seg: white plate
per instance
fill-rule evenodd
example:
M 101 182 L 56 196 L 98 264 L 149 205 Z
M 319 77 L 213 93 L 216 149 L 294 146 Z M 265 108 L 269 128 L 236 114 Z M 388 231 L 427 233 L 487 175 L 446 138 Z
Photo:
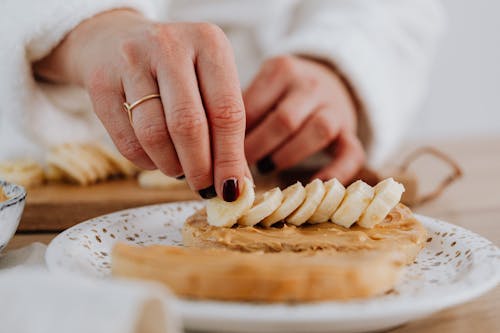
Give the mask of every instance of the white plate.
M 428 244 L 417 259 L 416 263 L 408 267 L 402 281 L 390 294 L 361 301 L 337 302 L 292 305 L 284 304 L 268 305 L 249 303 L 179 300 L 178 304 L 186 327 L 190 329 L 235 332 L 357 332 L 387 329 L 476 297 L 497 285 L 500 274 L 500 250 L 489 241 L 465 229 L 424 216 L 417 216 L 429 232 Z M 142 245 L 158 243 L 172 245 L 182 245 L 180 229 L 185 219 L 201 206 L 201 202 L 181 202 L 137 208 L 114 213 L 93 219 L 75 226 L 58 235 L 50 244 L 46 253 L 46 261 L 50 271 L 68 271 L 89 276 L 105 278 L 109 277 L 111 264 L 110 251 L 115 242 L 122 241 Z

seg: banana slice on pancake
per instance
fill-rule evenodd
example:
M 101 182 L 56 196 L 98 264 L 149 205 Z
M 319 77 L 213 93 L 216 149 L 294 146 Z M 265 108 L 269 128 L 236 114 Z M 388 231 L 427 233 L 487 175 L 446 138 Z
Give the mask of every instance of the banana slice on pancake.
M 343 199 L 346 191 L 345 187 L 335 178 L 334 178 L 324 183 L 325 190 L 325 194 L 323 199 L 314 213 L 308 220 L 310 224 L 327 222 L 332 215 L 339 206 Z
M 253 226 L 259 223 L 265 218 L 273 213 L 281 205 L 283 197 L 282 191 L 277 187 L 263 193 L 254 203 L 254 206 L 245 214 L 238 220 L 238 224 L 244 226 Z
M 304 201 L 306 197 L 306 190 L 299 181 L 283 190 L 283 200 L 280 207 L 277 209 L 270 215 L 262 220 L 261 225 L 268 227 L 272 226 L 275 223 L 283 220 L 296 210 Z
M 227 202 L 218 197 L 207 200 L 206 210 L 207 212 L 207 223 L 213 226 L 224 227 L 232 227 L 238 220 L 241 217 L 249 211 L 253 204 L 255 199 L 255 195 L 254 186 L 251 180 L 245 177 L 242 185 L 240 194 L 237 200 L 233 202 Z
M 322 181 L 318 179 L 314 179 L 312 182 L 308 183 L 305 187 L 306 197 L 303 203 L 290 215 L 285 219 L 286 223 L 292 224 L 298 226 L 304 224 L 314 214 L 317 209 L 323 198 L 325 193 L 325 189 L 324 185 Z
M 332 223 L 348 228 L 357 221 L 372 200 L 374 193 L 374 188 L 360 180 L 358 180 L 349 186 L 346 190 L 345 196 L 342 202 L 331 218 Z
M 397 182 L 392 178 L 387 178 L 377 184 L 374 188 L 375 196 L 362 215 L 357 223 L 359 225 L 366 228 L 372 228 L 377 224 L 381 223 L 389 212 L 393 208 L 398 204 L 405 189 L 403 185 Z

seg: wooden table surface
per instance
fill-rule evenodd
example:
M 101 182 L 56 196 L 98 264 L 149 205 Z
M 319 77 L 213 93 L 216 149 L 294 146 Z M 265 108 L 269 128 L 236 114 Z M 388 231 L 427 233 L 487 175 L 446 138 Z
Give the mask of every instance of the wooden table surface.
M 430 144 L 444 151 L 456 160 L 462 168 L 464 173 L 463 178 L 454 184 L 437 200 L 415 209 L 417 213 L 428 215 L 453 223 L 471 230 L 489 239 L 498 246 L 500 245 L 500 137 L 479 139 L 475 138 L 463 139 L 459 141 L 450 141 L 430 142 Z M 500 285 L 495 289 L 475 300 L 440 312 L 434 315 L 405 325 L 390 331 L 394 333 L 433 332 L 443 333 L 447 332 L 460 333 L 472 332 L 483 333 L 491 333 L 500 332 Z M 16 235 L 7 248 L 7 250 L 21 247 L 33 242 L 49 243 L 56 234 L 48 233 L 24 233 Z M 418 173 L 424 178 L 432 178 L 439 171 L 435 165 L 418 165 Z M 405 154 L 417 145 L 408 143 L 392 160 L 397 164 Z

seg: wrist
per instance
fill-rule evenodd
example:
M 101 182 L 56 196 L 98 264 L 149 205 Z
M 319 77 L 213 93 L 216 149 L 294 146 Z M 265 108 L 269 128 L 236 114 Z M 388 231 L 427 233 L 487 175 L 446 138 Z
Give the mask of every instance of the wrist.
M 109 40 L 117 37 L 111 31 L 121 30 L 113 27 L 127 25 L 127 22 L 135 22 L 139 20 L 145 20 L 142 15 L 130 9 L 117 9 L 110 11 L 104 12 L 83 21 L 67 34 L 63 40 L 44 58 L 33 64 L 33 69 L 36 77 L 55 83 L 61 83 L 76 84 L 84 87 L 89 65 L 99 57 L 99 52 L 105 48 Z

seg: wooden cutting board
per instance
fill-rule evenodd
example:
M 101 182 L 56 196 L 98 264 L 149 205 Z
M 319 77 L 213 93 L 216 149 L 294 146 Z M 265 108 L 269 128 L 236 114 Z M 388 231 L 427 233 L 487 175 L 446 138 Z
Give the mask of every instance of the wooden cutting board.
M 186 186 L 166 190 L 141 188 L 135 179 L 129 180 L 115 180 L 84 187 L 70 184 L 50 184 L 28 190 L 26 207 L 18 229 L 20 231 L 60 231 L 90 218 L 128 208 L 146 205 L 176 201 L 191 200 L 199 198 Z

